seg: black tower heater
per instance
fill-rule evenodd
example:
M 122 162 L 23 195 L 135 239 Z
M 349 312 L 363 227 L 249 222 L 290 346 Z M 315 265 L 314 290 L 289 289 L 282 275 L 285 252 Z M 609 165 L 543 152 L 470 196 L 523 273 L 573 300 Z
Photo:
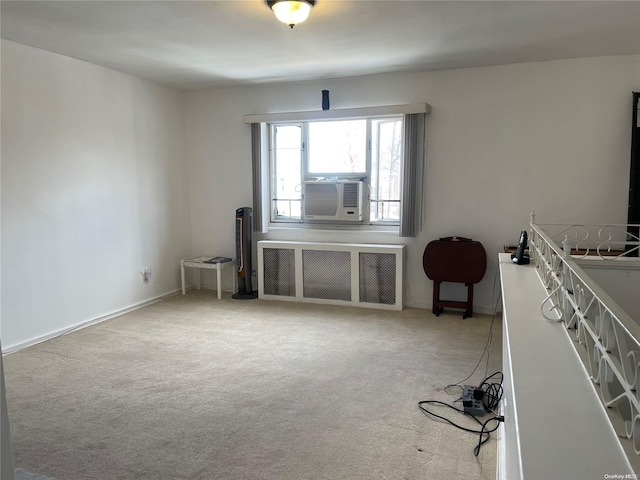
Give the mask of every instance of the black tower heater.
M 257 292 L 252 289 L 252 241 L 251 237 L 252 227 L 252 209 L 249 207 L 243 207 L 236 210 L 236 227 L 235 231 L 236 237 L 236 258 L 238 286 L 238 291 L 231 296 L 235 299 L 253 299 L 257 298 Z

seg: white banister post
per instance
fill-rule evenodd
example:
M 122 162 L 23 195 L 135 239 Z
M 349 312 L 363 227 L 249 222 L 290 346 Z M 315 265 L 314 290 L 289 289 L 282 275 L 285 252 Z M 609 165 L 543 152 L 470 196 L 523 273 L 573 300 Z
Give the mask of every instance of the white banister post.
M 570 256 L 571 254 L 571 246 L 569 241 L 568 236 L 565 235 L 565 239 L 564 239 L 562 244 L 563 246 L 563 250 L 564 256 L 565 258 Z
M 531 247 L 533 242 L 534 236 L 534 231 L 533 226 L 535 222 L 535 213 L 533 210 L 530 214 L 530 218 L 529 241 L 529 253 L 530 263 L 535 263 L 535 249 Z
M 571 256 L 571 247 L 568 236 L 566 234 L 562 244 L 563 246 L 563 258 L 560 260 L 563 266 L 562 275 L 563 307 L 563 320 L 566 326 L 568 325 L 570 318 L 571 306 L 567 296 L 567 291 L 572 289 L 570 284 L 569 286 L 570 277 L 569 272 L 569 268 L 565 260 Z

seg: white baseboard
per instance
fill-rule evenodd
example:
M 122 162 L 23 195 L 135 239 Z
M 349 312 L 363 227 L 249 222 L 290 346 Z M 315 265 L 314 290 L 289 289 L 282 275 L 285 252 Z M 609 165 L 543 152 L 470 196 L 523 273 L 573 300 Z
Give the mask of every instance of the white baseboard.
M 208 290 L 217 291 L 217 285 L 214 283 L 201 283 L 200 290 Z M 222 287 L 222 292 L 230 292 L 235 293 L 231 285 L 225 285 L 223 282 Z M 196 286 L 193 284 L 185 283 L 185 291 L 197 290 Z
M 81 322 L 72 326 L 51 332 L 41 336 L 35 337 L 24 342 L 19 343 L 7 346 L 3 346 L 2 354 L 11 354 L 23 349 L 63 335 L 94 325 L 144 307 L 158 302 L 181 293 L 181 289 L 177 289 L 161 295 L 123 308 L 98 317 Z
M 476 313 L 489 315 L 493 315 L 494 312 L 492 307 L 487 305 L 473 305 L 473 312 Z M 412 308 L 425 309 L 432 310 L 432 303 L 423 302 L 415 301 L 410 301 L 406 303 L 406 306 Z M 459 310 L 449 310 L 452 311 L 460 311 L 461 314 L 463 310 L 457 309 Z
M 407 301 L 404 306 L 411 308 L 424 309 L 430 309 L 432 308 L 431 304 L 425 302 Z

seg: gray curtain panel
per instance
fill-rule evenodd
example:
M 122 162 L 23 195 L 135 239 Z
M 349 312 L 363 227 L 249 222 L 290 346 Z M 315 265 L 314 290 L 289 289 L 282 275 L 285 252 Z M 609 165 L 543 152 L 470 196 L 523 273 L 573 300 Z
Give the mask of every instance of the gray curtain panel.
M 268 173 L 267 158 L 263 158 L 263 124 L 257 123 L 251 123 L 251 130 L 252 156 L 253 182 L 253 232 L 258 233 L 266 233 L 269 219 L 265 220 L 265 213 L 269 211 L 270 205 L 265 202 L 264 195 L 266 194 L 265 189 L 269 183 L 264 183 L 264 178 Z
M 403 172 L 399 237 L 415 237 L 421 229 L 421 223 L 423 178 L 425 147 L 425 123 L 426 115 L 422 113 L 404 115 L 404 145 Z

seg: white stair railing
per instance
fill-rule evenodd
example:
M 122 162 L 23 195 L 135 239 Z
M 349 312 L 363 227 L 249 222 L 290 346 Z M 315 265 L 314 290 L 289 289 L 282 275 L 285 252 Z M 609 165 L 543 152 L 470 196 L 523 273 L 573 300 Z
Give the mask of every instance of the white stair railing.
M 631 463 L 637 472 L 640 465 L 640 326 L 624 311 L 577 264 L 576 260 L 590 257 L 597 261 L 629 262 L 628 268 L 640 269 L 640 260 L 635 256 L 640 248 L 636 225 L 537 225 L 532 213 L 529 240 L 531 261 L 549 294 L 541 306 L 545 318 L 563 322 L 584 365 L 597 390 L 614 428 Z

